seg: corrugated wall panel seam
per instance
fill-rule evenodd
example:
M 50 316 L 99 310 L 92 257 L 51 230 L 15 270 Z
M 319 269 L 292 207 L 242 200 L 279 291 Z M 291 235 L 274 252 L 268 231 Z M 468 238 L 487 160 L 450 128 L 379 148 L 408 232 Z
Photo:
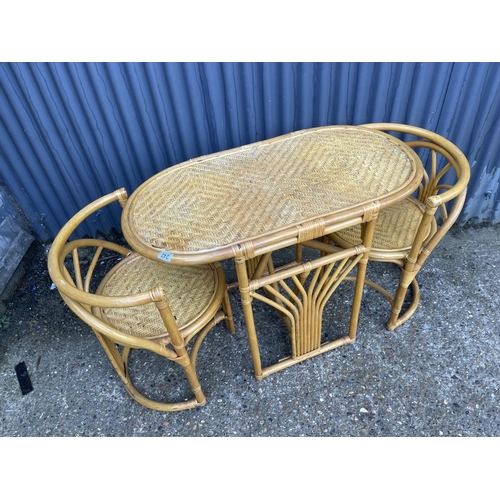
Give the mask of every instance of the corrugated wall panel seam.
M 476 221 L 500 222 L 500 140 L 500 63 L 407 62 L 361 63 L 309 62 L 271 63 L 248 62 L 194 63 L 0 63 L 0 178 L 23 209 L 37 237 L 45 241 L 53 237 L 65 221 L 80 208 L 99 196 L 123 186 L 130 192 L 156 172 L 187 159 L 265 139 L 299 129 L 332 124 L 356 124 L 385 121 L 407 123 L 435 131 L 450 139 L 464 151 L 472 166 L 472 175 L 466 203 L 459 222 Z M 83 228 L 89 234 L 97 228 L 104 232 L 119 227 L 119 210 L 109 219 L 97 217 Z

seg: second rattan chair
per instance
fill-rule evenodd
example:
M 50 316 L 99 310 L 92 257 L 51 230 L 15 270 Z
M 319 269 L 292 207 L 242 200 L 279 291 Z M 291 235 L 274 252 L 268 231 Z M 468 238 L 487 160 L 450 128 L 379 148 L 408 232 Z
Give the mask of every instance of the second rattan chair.
M 48 258 L 49 273 L 64 301 L 72 311 L 92 328 L 129 394 L 144 407 L 162 411 L 177 411 L 204 405 L 206 400 L 196 374 L 196 359 L 201 343 L 211 328 L 224 319 L 230 331 L 235 333 L 224 273 L 219 263 L 196 266 L 176 266 L 149 260 L 117 244 L 98 239 L 81 239 L 68 241 L 75 229 L 92 214 L 116 200 L 123 206 L 127 198 L 126 190 L 120 189 L 97 200 L 83 209 L 67 222 L 56 237 L 51 247 Z M 179 401 L 158 401 L 147 396 L 136 388 L 129 372 L 129 355 L 135 348 L 150 351 L 182 367 L 192 394 Z M 104 264 L 117 261 L 117 256 L 119 261 L 104 277 L 98 286 L 93 284 L 92 279 L 100 262 Z
M 420 294 L 416 276 L 429 255 L 457 219 L 465 202 L 467 185 L 470 177 L 470 166 L 465 156 L 453 143 L 436 133 L 417 127 L 402 124 L 384 123 L 363 124 L 363 127 L 393 133 L 408 134 L 417 138 L 405 142 L 419 154 L 426 166 L 426 172 L 417 197 L 407 199 L 380 212 L 375 231 L 369 260 L 394 263 L 400 267 L 402 271 L 398 287 L 394 295 L 372 281 L 365 280 L 365 284 L 374 288 L 384 295 L 393 307 L 387 326 L 388 330 L 393 330 L 411 317 L 418 306 Z M 337 246 L 348 247 L 360 240 L 360 227 L 356 226 L 328 236 Z M 403 304 L 410 284 L 412 288 L 413 296 L 410 305 L 402 312 Z

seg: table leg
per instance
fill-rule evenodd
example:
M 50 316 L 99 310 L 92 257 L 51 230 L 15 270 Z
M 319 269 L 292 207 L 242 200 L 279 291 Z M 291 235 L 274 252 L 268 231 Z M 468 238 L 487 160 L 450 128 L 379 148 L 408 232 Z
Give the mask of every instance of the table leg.
M 250 349 L 253 361 L 255 377 L 259 380 L 277 371 L 334 348 L 354 342 L 355 332 L 363 288 L 364 271 L 362 271 L 351 313 L 350 331 L 351 336 L 347 335 L 339 339 L 322 344 L 321 339 L 323 309 L 331 295 L 354 267 L 367 254 L 363 244 L 352 248 L 331 253 L 313 261 L 297 264 L 291 268 L 284 269 L 257 279 L 249 279 L 245 257 L 235 257 L 235 261 L 241 299 L 247 330 Z M 257 333 L 253 315 L 252 300 L 255 298 L 276 309 L 286 320 L 290 338 L 292 354 L 270 366 L 262 367 Z M 310 284 L 305 285 L 305 277 L 313 272 Z M 287 279 L 292 280 L 288 285 Z
M 250 296 L 249 283 L 247 271 L 246 261 L 242 256 L 234 258 L 236 270 L 242 306 L 247 330 L 247 333 L 254 369 L 255 378 L 262 379 L 262 368 L 258 343 L 252 307 L 252 297 Z
M 358 264 L 352 308 L 348 336 L 353 341 L 355 340 L 359 318 L 360 309 L 364 286 L 364 282 L 367 268 L 369 253 L 372 243 L 374 232 L 375 230 L 376 218 L 361 225 L 361 233 L 363 244 L 367 250 L 365 252 Z

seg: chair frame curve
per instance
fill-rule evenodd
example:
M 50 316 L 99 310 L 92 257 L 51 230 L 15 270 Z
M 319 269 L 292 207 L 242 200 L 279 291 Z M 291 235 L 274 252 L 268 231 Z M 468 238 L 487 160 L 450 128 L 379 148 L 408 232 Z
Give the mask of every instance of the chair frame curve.
M 468 183 L 470 179 L 470 166 L 468 160 L 459 148 L 449 140 L 434 132 L 415 126 L 396 123 L 372 123 L 360 125 L 361 127 L 387 132 L 401 133 L 418 137 L 404 142 L 413 149 L 424 148 L 431 150 L 431 159 L 430 174 L 425 170 L 423 183 L 420 188 L 417 197 L 425 206 L 424 212 L 410 249 L 406 251 L 372 249 L 368 260 L 393 263 L 400 267 L 402 272 L 399 284 L 393 296 L 379 285 L 366 279 L 365 284 L 379 291 L 390 303 L 392 310 L 387 326 L 387 330 L 393 330 L 408 320 L 416 311 L 420 298 L 420 293 L 416 276 L 423 264 L 457 219 L 465 203 Z M 457 179 L 453 185 L 440 183 L 444 176 L 450 169 L 454 169 Z M 401 314 L 403 303 L 410 285 L 412 289 L 412 302 L 405 311 Z M 437 171 L 436 153 L 441 155 L 449 162 L 445 167 Z M 442 221 L 440 225 L 436 224 L 436 211 L 441 208 Z M 340 240 L 331 234 L 329 239 L 338 244 Z M 449 212 L 447 206 L 448 202 L 454 202 Z
M 128 393 L 140 404 L 148 408 L 160 411 L 178 411 L 205 405 L 206 399 L 196 374 L 196 359 L 202 343 L 208 332 L 223 319 L 231 333 L 235 332 L 224 273 L 220 264 L 211 264 L 215 278 L 214 290 L 207 307 L 203 312 L 181 328 L 177 324 L 170 308 L 166 291 L 161 285 L 143 292 L 124 296 L 107 296 L 99 293 L 100 286 L 95 293 L 90 292 L 91 279 L 100 256 L 104 250 L 110 250 L 124 256 L 122 263 L 115 265 L 114 269 L 129 259 L 143 258 L 121 245 L 103 240 L 90 238 L 68 240 L 78 226 L 91 214 L 117 200 L 123 208 L 127 198 L 126 190 L 122 188 L 100 198 L 89 204 L 72 217 L 61 229 L 51 245 L 48 257 L 48 267 L 49 273 L 63 300 L 77 316 L 90 326 L 125 386 Z M 191 399 L 175 402 L 166 402 L 153 400 L 141 393 L 133 384 L 128 367 L 129 354 L 135 349 L 142 349 L 150 351 L 182 366 L 193 395 Z M 126 308 L 144 305 L 154 303 L 165 326 L 166 337 L 151 339 L 132 335 L 122 331 L 105 321 L 99 311 L 104 308 Z M 84 277 L 81 271 L 78 249 L 83 247 L 92 247 L 96 249 Z M 72 256 L 75 269 L 75 279 L 71 276 L 64 263 L 68 255 Z M 188 346 L 194 338 L 194 344 Z

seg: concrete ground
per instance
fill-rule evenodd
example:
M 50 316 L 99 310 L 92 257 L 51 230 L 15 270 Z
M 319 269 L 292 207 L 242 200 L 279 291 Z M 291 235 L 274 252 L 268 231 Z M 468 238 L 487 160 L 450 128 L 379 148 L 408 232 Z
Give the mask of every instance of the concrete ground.
M 0 322 L 0 436 L 214 436 L 415 437 L 463 436 L 500 437 L 500 226 L 471 227 L 453 228 L 429 258 L 420 273 L 421 303 L 411 320 L 391 333 L 384 328 L 390 306 L 375 290 L 365 290 L 356 344 L 337 349 L 257 381 L 254 377 L 237 291 L 230 294 L 238 332 L 232 337 L 220 323 L 205 340 L 198 359 L 198 374 L 208 400 L 204 407 L 178 413 L 163 413 L 146 409 L 129 397 L 91 330 L 64 306 L 46 271 L 46 248 L 36 242 L 30 251 L 26 273 Z M 256 320 L 262 341 L 264 361 L 274 361 L 286 338 L 280 318 L 256 306 Z M 138 385 L 160 394 L 168 381 L 177 381 L 177 375 L 165 375 L 168 366 L 147 355 L 138 355 L 133 363 Z M 325 330 L 328 335 L 343 334 L 347 323 L 346 306 L 349 301 L 350 284 L 344 284 L 332 298 L 325 313 Z M 394 283 L 398 272 L 389 265 L 369 265 L 370 276 L 382 282 Z M 14 367 L 25 361 L 34 390 L 23 396 Z M 226 268 L 229 280 L 233 271 L 229 262 Z

